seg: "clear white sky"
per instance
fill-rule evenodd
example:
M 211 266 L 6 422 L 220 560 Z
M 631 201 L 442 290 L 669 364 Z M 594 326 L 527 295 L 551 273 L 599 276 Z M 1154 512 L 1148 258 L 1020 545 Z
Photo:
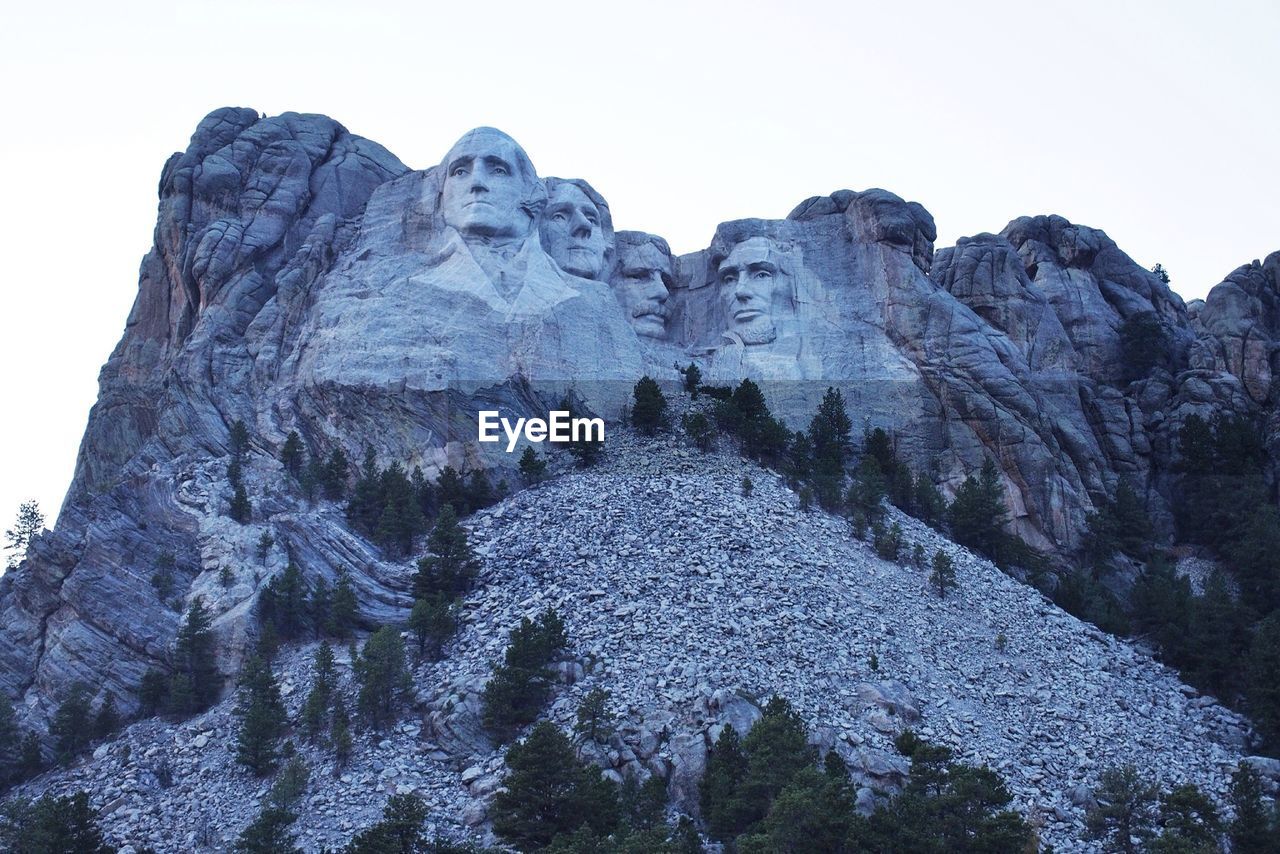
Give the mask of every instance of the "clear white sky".
M 937 221 L 940 247 L 972 233 L 998 230 L 1019 214 L 1055 213 L 1105 230 L 1142 265 L 1164 262 L 1183 297 L 1201 296 L 1233 268 L 1280 248 L 1280 5 L 1275 2 L 910 2 L 583 2 L 248 2 L 46 3 L 9 6 L 0 38 L 3 281 L 0 285 L 0 528 L 10 526 L 20 500 L 34 496 L 52 518 L 65 493 L 101 366 L 119 337 L 136 290 L 138 263 L 150 245 L 160 168 L 210 109 L 226 105 L 325 113 L 389 148 L 412 168 L 431 166 L 464 130 L 483 123 L 504 128 L 524 144 L 541 174 L 587 178 L 609 199 L 617 226 L 659 232 L 681 253 L 705 246 L 719 221 L 748 216 L 781 217 L 807 195 L 879 186 L 926 205 Z

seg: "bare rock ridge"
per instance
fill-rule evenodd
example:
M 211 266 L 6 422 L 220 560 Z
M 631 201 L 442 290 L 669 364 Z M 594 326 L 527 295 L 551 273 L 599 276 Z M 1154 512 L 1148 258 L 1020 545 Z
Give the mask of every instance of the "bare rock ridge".
M 899 455 L 950 493 L 987 458 L 998 464 L 1018 532 L 1038 547 L 1066 554 L 1077 547 L 1086 514 L 1124 479 L 1136 489 L 1166 532 L 1177 426 L 1192 412 L 1274 415 L 1280 254 L 1242 268 L 1189 309 L 1161 278 L 1135 264 L 1104 233 L 1054 216 L 1025 217 L 935 252 L 936 229 L 926 209 L 883 190 L 842 191 L 805 200 L 786 218 L 722 223 L 706 249 L 676 258 L 658 235 L 615 229 L 606 199 L 584 180 L 540 178 L 529 157 L 511 137 L 487 127 L 468 132 L 435 167 L 417 171 L 327 117 L 226 108 L 211 113 L 163 170 L 154 246 L 142 263 L 138 296 L 120 343 L 106 364 L 57 530 L 36 540 L 23 566 L 0 579 L 0 688 L 17 697 L 24 722 L 42 728 L 63 687 L 76 679 L 129 705 L 143 671 L 165 662 L 180 617 L 148 581 L 159 561 L 172 562 L 179 598 L 213 601 L 225 672 L 232 673 L 254 628 L 254 607 L 263 584 L 293 558 L 314 578 L 349 569 L 369 621 L 399 620 L 406 605 L 404 570 L 347 528 L 337 507 L 309 507 L 287 488 L 278 453 L 290 430 L 321 454 L 340 448 L 354 460 L 370 445 L 383 464 L 509 469 L 518 455 L 476 444 L 476 411 L 498 408 L 511 415 L 543 414 L 566 394 L 604 418 L 617 419 L 642 373 L 674 383 L 676 364 L 697 363 L 709 383 L 759 380 L 774 411 L 799 428 L 829 385 L 842 388 L 855 424 L 885 427 L 894 435 Z M 247 526 L 227 518 L 229 429 L 238 420 L 250 427 L 243 478 L 255 511 Z M 1163 352 L 1140 376 L 1123 362 L 1125 323 L 1149 314 L 1163 330 Z M 262 562 L 255 547 L 264 532 L 277 543 Z

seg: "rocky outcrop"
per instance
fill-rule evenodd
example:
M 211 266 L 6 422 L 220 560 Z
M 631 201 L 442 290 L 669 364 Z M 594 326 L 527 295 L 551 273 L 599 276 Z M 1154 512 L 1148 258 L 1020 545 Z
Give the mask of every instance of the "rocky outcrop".
M 1200 335 L 1193 350 L 1192 362 L 1195 367 L 1230 374 L 1240 380 L 1251 400 L 1258 405 L 1274 403 L 1272 384 L 1277 349 L 1280 344 L 1280 252 L 1270 254 L 1262 263 L 1255 261 L 1232 272 L 1223 282 L 1212 289 L 1196 314 L 1194 324 Z
M 618 431 L 601 470 L 568 474 L 480 512 L 466 522 L 483 564 L 479 586 L 463 603 L 460 628 L 443 660 L 414 667 L 415 696 L 392 726 L 380 732 L 357 731 L 351 763 L 336 774 L 327 748 L 297 743 L 312 771 L 310 787 L 296 807 L 300 844 L 309 851 L 336 847 L 376 819 L 388 794 L 416 792 L 429 804 L 429 830 L 457 838 L 485 836 L 488 802 L 503 780 L 503 754 L 475 724 L 481 687 L 518 622 L 553 606 L 567 620 L 568 656 L 546 715 L 569 732 L 581 699 L 596 686 L 609 691 L 616 731 L 598 744 L 578 742 L 580 753 L 613 779 L 663 777 L 678 809 L 697 811 L 697 787 L 709 746 L 726 725 L 749 732 L 769 696 L 786 696 L 808 723 L 812 743 L 845 759 L 865 810 L 903 781 L 908 765 L 892 742 L 905 727 L 952 748 L 960 759 L 996 769 L 1043 840 L 1061 851 L 1094 851 L 1082 840 L 1084 808 L 1104 769 L 1129 761 L 1166 787 L 1192 781 L 1221 803 L 1249 728 L 1242 718 L 1192 691 L 1146 653 L 1067 615 L 1037 593 L 909 518 L 891 512 L 909 543 L 948 553 L 956 563 L 959 588 L 943 600 L 930 589 L 926 570 L 882 561 L 835 516 L 798 510 L 797 496 L 777 476 L 728 454 L 701 455 L 674 438 L 639 441 Z M 138 723 L 79 763 L 36 780 L 23 791 L 90 790 L 112 838 L 203 852 L 226 844 L 255 816 L 268 788 L 234 762 L 232 698 L 178 726 L 153 720 Z M 287 651 L 276 667 L 289 713 L 296 718 L 312 681 L 310 646 Z M 356 703 L 347 650 L 338 648 L 338 685 L 351 709 Z M 745 474 L 757 485 L 748 499 L 737 486 Z
M 345 526 L 340 507 L 307 504 L 290 487 L 277 456 L 291 430 L 316 452 L 360 459 L 369 446 L 380 463 L 493 470 L 509 477 L 518 454 L 475 443 L 478 409 L 498 409 L 508 416 L 543 415 L 569 395 L 576 406 L 616 421 L 642 373 L 675 383 L 675 364 L 697 363 L 710 383 L 759 379 L 773 409 L 793 429 L 802 429 L 828 386 L 842 389 L 854 423 L 891 430 L 900 455 L 949 494 L 988 458 L 1000 467 L 1015 529 L 1036 546 L 1061 556 L 1077 547 L 1086 515 L 1125 478 L 1139 490 L 1167 535 L 1177 428 L 1191 412 L 1270 413 L 1277 327 L 1276 258 L 1239 270 L 1190 312 L 1164 282 L 1129 259 L 1104 233 L 1051 216 L 1026 218 L 935 252 L 936 229 L 925 207 L 882 190 L 842 191 L 805 200 L 785 219 L 725 222 L 706 249 L 676 258 L 660 236 L 613 230 L 606 201 L 586 181 L 539 179 L 529 156 L 507 135 L 487 127 L 467 133 L 433 168 L 412 172 L 386 151 L 325 117 L 225 109 L 213 112 L 163 170 L 157 228 L 125 334 L 106 366 L 58 530 L 36 541 L 24 566 L 0 579 L 0 688 L 19 698 L 23 719 L 39 729 L 73 679 L 128 706 L 142 672 L 165 665 L 181 609 L 199 595 L 213 608 L 225 673 L 232 674 L 255 631 L 254 610 L 262 586 L 292 559 L 314 578 L 349 570 L 369 623 L 393 620 L 403 607 L 405 569 Z M 1166 333 L 1161 365 L 1134 380 L 1120 363 L 1124 322 L 1149 313 Z M 228 520 L 230 427 L 241 420 L 252 436 L 242 464 L 254 518 L 244 526 Z M 474 732 L 446 714 L 430 725 L 459 744 L 477 744 Z M 164 602 L 151 579 L 161 561 L 172 569 L 177 591 Z M 476 686 L 459 682 L 453 707 L 466 706 Z M 264 562 L 255 551 L 264 532 L 277 543 Z

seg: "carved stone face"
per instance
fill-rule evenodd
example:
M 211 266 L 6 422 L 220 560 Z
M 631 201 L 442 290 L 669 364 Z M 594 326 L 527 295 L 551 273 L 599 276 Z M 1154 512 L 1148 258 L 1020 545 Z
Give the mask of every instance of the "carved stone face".
M 455 144 L 445 159 L 440 208 L 445 223 L 453 227 L 466 237 L 519 237 L 529 233 L 531 217 L 522 205 L 529 195 L 535 177 L 524 173 L 528 158 L 511 138 L 494 129 L 482 128 L 470 132 Z
M 559 182 L 552 191 L 540 223 L 540 233 L 544 250 L 566 272 L 588 279 L 599 279 L 603 271 L 607 246 L 607 239 L 603 228 L 601 211 L 579 187 L 567 182 Z
M 660 338 L 665 336 L 667 316 L 666 304 L 669 294 L 667 283 L 673 277 L 670 259 L 654 245 L 648 242 L 620 250 L 620 263 L 614 279 L 614 289 L 635 331 L 641 336 Z
M 737 244 L 718 268 L 721 301 L 729 322 L 728 331 L 737 334 L 745 344 L 763 344 L 772 342 L 778 336 L 772 315 L 776 291 L 784 283 L 773 242 L 763 237 L 755 237 Z

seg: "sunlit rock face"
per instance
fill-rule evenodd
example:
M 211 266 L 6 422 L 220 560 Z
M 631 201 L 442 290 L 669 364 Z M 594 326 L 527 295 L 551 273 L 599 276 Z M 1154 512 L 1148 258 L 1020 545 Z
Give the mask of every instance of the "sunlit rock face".
M 340 449 L 357 462 L 370 447 L 380 464 L 488 470 L 514 484 L 515 455 L 475 443 L 478 409 L 543 416 L 562 399 L 616 423 L 644 373 L 675 387 L 678 366 L 698 364 L 708 384 L 760 381 L 772 409 L 793 429 L 804 429 L 826 387 L 841 388 L 856 429 L 881 426 L 892 434 L 900 455 L 949 494 L 987 459 L 995 460 L 1005 483 L 1013 526 L 1034 545 L 1061 554 L 1077 547 L 1086 514 L 1124 478 L 1144 496 L 1165 533 L 1177 427 L 1193 412 L 1269 413 L 1278 334 L 1277 256 L 1236 271 L 1191 313 L 1165 283 L 1130 260 L 1104 233 L 1054 216 L 1026 217 L 936 252 L 934 220 L 922 206 L 878 189 L 810 197 L 784 218 L 724 222 L 706 248 L 677 256 L 659 234 L 613 229 L 624 216 L 587 180 L 544 178 L 516 139 L 489 127 L 466 132 L 430 169 L 411 170 L 382 148 L 322 116 L 221 109 L 201 122 L 188 148 L 164 165 L 154 246 L 143 261 L 138 296 L 121 341 L 106 365 L 57 532 L 39 539 L 24 566 L 0 579 L 0 687 L 21 698 L 24 718 L 42 721 L 76 678 L 128 705 L 143 671 L 163 664 L 180 617 L 149 583 L 158 561 L 172 563 L 180 606 L 201 595 L 216 614 L 225 670 L 232 673 L 254 631 L 253 612 L 261 586 L 292 559 L 328 581 L 349 569 L 369 621 L 399 620 L 406 596 L 405 572 L 345 526 L 339 509 L 300 503 L 277 459 L 290 430 L 320 455 Z M 1162 367 L 1133 381 L 1124 369 L 1121 333 L 1127 319 L 1153 313 L 1167 334 Z M 243 420 L 253 437 L 243 465 L 255 519 L 243 527 L 227 519 L 229 428 Z M 264 532 L 277 544 L 263 558 L 256 551 Z M 219 583 L 222 567 L 234 568 L 233 584 Z

